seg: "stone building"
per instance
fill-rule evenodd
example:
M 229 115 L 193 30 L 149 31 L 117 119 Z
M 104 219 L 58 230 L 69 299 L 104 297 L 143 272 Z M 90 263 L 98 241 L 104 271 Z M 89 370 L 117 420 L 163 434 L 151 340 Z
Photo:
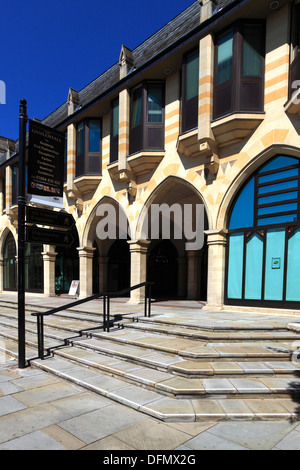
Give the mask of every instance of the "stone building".
M 79 92 L 70 87 L 66 102 L 41 122 L 66 134 L 64 210 L 72 214 L 76 222 L 73 247 L 27 244 L 26 249 L 26 289 L 49 296 L 68 292 L 71 280 L 79 279 L 81 297 L 108 290 L 116 290 L 148 280 L 155 282 L 153 296 L 157 298 L 188 298 L 205 302 L 207 308 L 233 306 L 238 307 L 299 309 L 300 303 L 300 233 L 299 214 L 300 102 L 298 98 L 299 29 L 300 7 L 298 1 L 242 0 L 201 0 L 194 3 L 133 51 L 123 45 L 114 65 Z M 0 159 L 0 291 L 16 289 L 17 249 L 17 208 L 16 203 L 18 143 L 0 138 Z M 159 224 L 151 231 L 150 208 L 163 206 L 170 210 L 170 236 L 165 237 Z M 109 207 L 115 216 L 111 237 L 98 237 Z M 144 293 L 142 289 L 131 292 L 131 301 L 140 301 Z M 124 234 L 124 218 L 130 224 L 131 230 Z M 202 242 L 193 246 L 189 232 Z

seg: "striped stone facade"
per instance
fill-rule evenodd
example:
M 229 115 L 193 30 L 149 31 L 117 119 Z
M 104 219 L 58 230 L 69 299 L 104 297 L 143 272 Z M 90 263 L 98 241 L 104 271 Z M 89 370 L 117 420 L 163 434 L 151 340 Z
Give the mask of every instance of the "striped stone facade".
M 139 73 L 128 75 L 115 85 L 114 90 L 91 108 L 91 116 L 102 115 L 102 175 L 85 175 L 76 179 L 76 127 L 81 117 L 75 112 L 70 112 L 67 118 L 56 121 L 55 126 L 67 134 L 67 174 L 65 186 L 64 209 L 75 217 L 79 241 L 78 252 L 80 279 L 80 296 L 87 296 L 93 293 L 93 276 L 95 272 L 95 241 L 98 251 L 99 291 L 107 288 L 107 265 L 111 244 L 106 241 L 96 241 L 97 209 L 102 204 L 111 204 L 122 209 L 135 230 L 133 239 L 129 240 L 130 266 L 130 281 L 132 286 L 146 280 L 152 239 L 143 239 L 142 229 L 143 219 L 141 208 L 166 201 L 170 205 L 184 200 L 192 204 L 204 203 L 207 219 L 205 248 L 208 254 L 206 263 L 202 263 L 203 252 L 187 253 L 179 242 L 172 240 L 177 249 L 178 293 L 180 297 L 201 299 L 206 302 L 206 308 L 224 307 L 226 268 L 226 253 L 229 213 L 234 199 L 244 183 L 255 170 L 276 155 L 288 155 L 300 158 L 300 126 L 299 115 L 289 100 L 290 42 L 291 8 L 290 2 L 282 2 L 278 10 L 271 10 L 268 2 L 241 2 L 239 9 L 234 1 L 230 3 L 217 13 L 216 20 L 201 29 L 199 13 L 199 27 L 189 41 L 185 36 L 181 46 L 176 46 Z M 237 18 L 265 18 L 265 41 L 264 109 L 262 113 L 247 113 L 235 112 L 218 119 L 213 120 L 215 34 Z M 164 132 L 164 149 L 160 151 L 146 150 L 129 156 L 131 95 L 131 89 L 143 81 L 163 78 L 165 83 Z M 182 101 L 181 86 L 182 77 L 181 70 L 183 53 L 197 46 L 199 51 L 198 127 L 181 134 Z M 8 230 L 17 238 L 16 217 L 11 198 L 11 165 L 6 165 L 1 176 L 6 180 L 5 188 L 6 206 L 0 219 L 0 252 L 2 257 Z M 110 164 L 110 100 L 119 96 L 119 132 L 118 161 Z M 44 295 L 55 295 L 55 265 L 56 247 L 45 246 L 43 250 L 44 274 Z M 131 301 L 140 301 L 144 295 L 142 290 L 133 293 Z M 205 283 L 205 295 L 199 294 L 199 285 Z M 0 288 L 3 288 L 3 270 L 1 270 Z

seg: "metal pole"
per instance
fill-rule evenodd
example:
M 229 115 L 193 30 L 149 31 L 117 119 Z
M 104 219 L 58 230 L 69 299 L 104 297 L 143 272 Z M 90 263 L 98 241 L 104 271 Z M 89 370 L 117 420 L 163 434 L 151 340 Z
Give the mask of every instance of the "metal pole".
M 19 147 L 18 180 L 18 352 L 19 368 L 26 368 L 25 347 L 25 268 L 24 257 L 25 255 L 25 207 L 26 203 L 25 192 L 25 174 L 26 164 L 25 160 L 26 142 L 27 106 L 26 100 L 22 99 L 20 102 L 19 125 Z

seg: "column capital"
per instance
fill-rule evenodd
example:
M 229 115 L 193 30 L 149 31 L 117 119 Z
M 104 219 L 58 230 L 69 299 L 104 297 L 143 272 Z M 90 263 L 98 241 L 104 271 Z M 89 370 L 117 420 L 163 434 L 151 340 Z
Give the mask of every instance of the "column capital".
M 77 248 L 78 252 L 78 256 L 80 257 L 93 258 L 94 252 L 97 249 L 94 247 L 79 247 Z
M 214 230 L 205 230 L 204 232 L 207 236 L 207 244 L 210 245 L 226 245 L 227 239 L 228 230 L 226 229 L 218 229 Z
M 147 252 L 148 248 L 148 247 L 151 242 L 150 240 L 128 240 L 127 243 L 129 244 L 130 252 Z

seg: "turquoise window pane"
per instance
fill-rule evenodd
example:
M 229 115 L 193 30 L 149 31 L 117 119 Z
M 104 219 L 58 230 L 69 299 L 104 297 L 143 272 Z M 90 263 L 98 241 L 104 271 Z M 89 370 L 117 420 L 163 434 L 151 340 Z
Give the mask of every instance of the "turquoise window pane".
M 262 289 L 262 279 L 263 257 L 263 240 L 258 234 L 254 234 L 247 243 L 246 250 L 246 262 L 245 285 L 245 299 L 253 299 L 257 300 L 261 299 Z
M 258 205 L 272 203 L 276 202 L 285 201 L 298 198 L 298 193 L 297 191 L 294 191 L 286 193 L 270 196 L 260 197 L 258 201 Z
M 237 229 L 249 227 L 252 227 L 254 222 L 254 178 L 252 178 L 246 185 L 241 192 L 236 201 L 231 215 L 229 226 L 230 229 Z
M 198 51 L 194 51 L 187 56 L 186 63 L 186 100 L 190 100 L 196 96 L 198 96 L 199 78 L 199 55 Z
M 162 113 L 163 105 L 162 107 L 163 93 L 162 86 L 160 85 L 151 85 L 148 89 L 148 122 L 151 123 L 161 123 L 162 121 Z
M 78 157 L 84 153 L 84 123 L 80 123 L 77 128 L 77 136 L 76 149 L 76 153 Z
M 89 152 L 94 153 L 99 153 L 100 151 L 101 135 L 101 131 L 100 120 L 90 120 L 89 123 Z
M 233 31 L 232 29 L 220 36 L 218 43 L 218 48 L 217 71 L 217 84 L 219 85 L 231 79 L 232 77 L 232 71 L 233 49 Z
M 262 167 L 259 173 L 265 172 L 277 169 L 288 166 L 294 165 L 299 163 L 298 159 L 292 157 L 278 156 Z
M 141 125 L 142 119 L 142 89 L 139 89 L 134 92 L 132 111 L 132 128 L 134 128 L 140 125 Z
M 288 242 L 287 272 L 286 291 L 286 300 L 291 301 L 300 301 L 300 229 L 297 229 L 291 237 Z
M 293 169 L 279 172 L 268 175 L 262 176 L 259 177 L 259 181 L 260 185 L 262 183 L 270 182 L 272 181 L 281 179 L 296 176 L 294 177 L 298 177 L 298 169 L 296 168 L 297 169 Z
M 250 24 L 244 26 L 243 37 L 243 76 L 251 76 L 256 77 L 261 75 L 261 55 L 262 33 L 262 26 L 257 24 Z
M 237 299 L 241 299 L 242 297 L 243 266 L 243 254 L 244 238 L 244 234 L 234 234 L 230 236 L 229 243 L 229 251 L 228 274 L 228 287 L 227 292 L 228 298 Z
M 113 104 L 112 113 L 113 111 L 112 122 L 112 131 L 113 137 L 114 137 L 118 136 L 119 132 L 119 102 L 117 99 Z
M 281 216 L 277 216 L 264 218 L 262 219 L 258 219 L 257 224 L 259 226 L 261 226 L 273 224 L 278 224 L 297 221 L 297 215 L 296 213 L 294 214 L 287 215 Z
M 273 214 L 281 212 L 292 211 L 297 211 L 297 203 L 289 203 L 291 204 L 287 204 L 272 206 L 264 208 L 258 209 L 258 215 L 262 215 Z
M 297 190 L 298 184 L 297 180 L 291 180 L 293 181 L 288 181 L 280 183 L 267 185 L 268 186 L 261 187 L 258 189 L 258 193 L 260 194 L 264 194 L 275 191 L 290 189 L 294 189 Z
M 284 266 L 285 235 L 285 229 L 272 229 L 267 231 L 266 252 L 265 275 L 265 293 L 264 291 L 265 300 L 283 300 L 283 288 Z

